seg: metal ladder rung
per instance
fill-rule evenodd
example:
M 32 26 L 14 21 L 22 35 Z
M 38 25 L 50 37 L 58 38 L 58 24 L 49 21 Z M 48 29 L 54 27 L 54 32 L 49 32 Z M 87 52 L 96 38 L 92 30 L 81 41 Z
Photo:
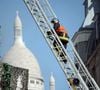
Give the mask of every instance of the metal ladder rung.
M 62 59 L 61 61 L 60 59 L 60 62 L 64 62 L 65 65 L 67 62 L 67 60 L 66 59 Z
M 45 23 L 45 22 L 41 20 L 40 23 Z
M 38 10 L 37 9 L 33 9 L 33 11 L 38 12 Z
M 58 53 L 60 51 L 61 47 L 62 46 L 55 46 L 53 47 L 59 50 Z
M 48 18 L 54 18 L 54 16 L 48 16 Z

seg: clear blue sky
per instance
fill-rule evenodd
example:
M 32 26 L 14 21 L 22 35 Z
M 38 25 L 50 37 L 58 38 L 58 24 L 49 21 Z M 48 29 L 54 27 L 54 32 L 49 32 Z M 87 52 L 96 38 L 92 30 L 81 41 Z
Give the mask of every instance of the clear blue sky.
M 56 90 L 69 90 L 66 81 L 66 79 L 56 60 L 48 46 L 40 32 L 31 16 L 23 2 L 23 0 L 1 0 L 0 5 L 0 25 L 3 27 L 1 28 L 2 34 L 2 44 L 0 48 L 0 54 L 3 56 L 5 52 L 7 52 L 11 46 L 13 42 L 14 36 L 13 27 L 14 29 L 14 21 L 16 14 L 17 9 L 19 11 L 23 26 L 23 32 L 24 40 L 26 44 L 27 47 L 34 53 L 37 58 L 41 68 L 42 74 L 44 78 L 45 84 L 45 90 L 49 90 L 49 81 L 50 73 L 53 71 L 56 82 Z M 49 0 L 51 5 L 52 5 L 53 9 L 55 12 L 57 16 L 61 22 L 68 30 L 70 37 L 78 30 L 82 23 L 84 18 L 84 14 L 83 1 L 85 0 Z

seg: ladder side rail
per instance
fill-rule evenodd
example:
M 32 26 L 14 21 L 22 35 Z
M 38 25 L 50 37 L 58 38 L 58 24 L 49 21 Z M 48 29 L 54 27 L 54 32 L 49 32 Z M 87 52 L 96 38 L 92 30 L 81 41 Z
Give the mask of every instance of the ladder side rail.
M 40 30 L 41 30 L 41 29 L 40 28 Z M 43 35 L 44 35 L 44 34 L 43 33 Z M 46 39 L 46 38 L 45 37 L 45 39 Z M 59 39 L 58 38 L 58 40 L 59 40 Z
M 53 16 L 55 16 L 56 17 L 55 13 L 53 11 L 48 1 L 48 0 L 45 0 L 46 4 L 48 4 L 49 7 L 48 7 L 52 14 L 53 14 Z M 77 53 L 77 55 L 79 56 L 77 52 L 74 53 Z M 83 62 L 81 64 L 83 63 Z M 78 57 L 79 58 L 79 57 Z M 82 61 L 82 60 L 81 61 Z M 84 64 L 83 65 L 84 65 Z
M 83 84 L 86 89 L 87 90 L 88 90 L 88 89 L 82 78 L 79 73 L 78 73 L 76 68 L 74 64 L 73 63 L 68 55 L 68 53 L 67 56 L 69 59 L 66 60 L 70 60 L 69 61 L 75 72 L 76 72 Z M 50 28 L 51 28 L 51 27 L 47 18 L 45 14 L 42 9 L 42 8 L 39 3 L 38 1 L 37 4 L 38 5 L 40 10 L 41 10 L 41 12 L 45 19 Z M 66 52 L 67 53 L 65 49 L 64 47 L 58 38 L 58 37 L 54 30 L 53 31 L 55 35 L 56 35 L 57 39 L 61 45 L 65 53 Z
M 58 40 L 59 40 L 59 39 L 58 38 Z
M 47 0 L 45 0 L 49 7 L 49 9 L 53 13 L 52 9 L 51 9 L 51 7 Z M 78 55 L 79 56 L 77 52 L 75 52 L 77 56 Z M 81 64 L 83 64 L 84 65 L 81 59 Z M 92 79 L 92 77 L 90 79 Z M 94 82 L 96 84 L 96 82 Z M 56 18 L 56 15 L 55 15 Z M 80 58 L 78 57 L 78 58 Z M 75 48 L 74 48 L 75 49 Z M 80 59 L 79 60 L 80 60 Z M 84 69 L 83 69 L 84 70 Z
M 51 7 L 48 1 L 49 0 L 45 0 L 46 4 L 48 4 L 49 7 L 48 7 L 51 12 L 53 15 L 53 16 L 57 17 L 56 16 Z M 76 48 L 73 48 L 74 51 L 78 57 L 79 58 L 80 58 L 80 59 L 79 59 L 81 62 L 82 60 L 80 60 L 81 59 L 80 57 L 79 56 L 76 50 L 76 53 L 74 49 Z M 84 65 L 83 62 L 79 63 Z M 70 39 L 69 41 L 71 41 Z M 71 45 L 72 45 L 72 44 L 71 43 Z
M 84 67 L 88 75 L 90 76 L 90 78 L 92 78 L 91 75 L 89 75 L 89 73 L 87 69 L 84 65 L 82 61 L 76 50 L 75 50 L 75 48 L 73 48 L 74 52 L 76 53 L 77 56 L 77 55 L 80 61 L 81 61 L 80 64 L 82 64 L 83 67 Z M 49 3 L 48 0 L 45 0 L 47 5 L 48 4 L 49 7 L 48 7 L 49 9 L 52 12 L 53 16 L 55 16 L 56 17 L 56 15 L 54 13 Z M 93 81 L 95 83 L 94 79 Z M 95 85 L 97 86 L 96 84 Z M 70 40 L 70 41 L 72 41 Z M 71 44 L 71 45 L 73 45 Z M 72 46 L 73 47 L 73 46 Z
M 42 29 L 40 28 L 39 26 L 40 30 Z M 71 64 L 73 63 L 71 62 L 70 62 Z M 77 70 L 73 70 L 75 71 Z M 39 25 L 39 24 L 38 23 L 38 25 Z M 44 35 L 44 34 L 43 33 L 43 35 Z M 45 39 L 46 39 L 46 38 L 45 37 Z M 58 40 L 59 40 L 59 39 L 58 38 Z M 62 44 L 62 43 L 61 42 L 61 44 Z M 73 67 L 73 69 L 74 69 L 74 68 Z M 76 72 L 76 73 L 77 73 L 78 72 Z M 88 89 L 87 88 L 87 90 L 88 90 Z
M 53 11 L 50 5 L 47 0 L 45 0 L 46 4 L 48 4 L 49 8 L 48 6 L 49 9 L 47 10 L 50 10 L 52 14 L 56 17 L 56 16 Z

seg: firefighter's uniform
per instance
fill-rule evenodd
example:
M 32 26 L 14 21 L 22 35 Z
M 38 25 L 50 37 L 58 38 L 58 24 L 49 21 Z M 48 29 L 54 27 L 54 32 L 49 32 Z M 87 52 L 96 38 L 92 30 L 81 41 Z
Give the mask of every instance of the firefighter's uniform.
M 59 23 L 54 23 L 54 28 L 56 32 L 59 37 L 59 38 L 66 49 L 66 46 L 68 42 L 68 35 L 64 27 L 64 26 L 59 25 Z

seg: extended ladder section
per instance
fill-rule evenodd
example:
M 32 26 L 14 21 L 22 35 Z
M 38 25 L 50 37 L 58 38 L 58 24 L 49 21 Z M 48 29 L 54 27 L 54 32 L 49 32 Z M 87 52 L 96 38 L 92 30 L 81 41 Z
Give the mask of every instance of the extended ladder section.
M 82 61 L 74 47 L 72 42 L 69 38 L 69 44 L 68 42 L 67 50 L 64 48 L 57 35 L 55 32 L 55 29 L 54 31 L 50 22 L 53 18 L 56 18 L 56 16 L 51 7 L 48 1 L 46 0 L 23 0 L 25 4 L 30 12 L 35 21 L 47 42 L 48 44 L 55 56 L 65 75 L 67 79 L 69 86 L 72 90 L 100 90 L 98 86 L 94 80 L 89 73 Z M 76 84 L 76 85 L 73 84 L 77 83 Z M 75 79 L 76 81 L 73 80 Z

